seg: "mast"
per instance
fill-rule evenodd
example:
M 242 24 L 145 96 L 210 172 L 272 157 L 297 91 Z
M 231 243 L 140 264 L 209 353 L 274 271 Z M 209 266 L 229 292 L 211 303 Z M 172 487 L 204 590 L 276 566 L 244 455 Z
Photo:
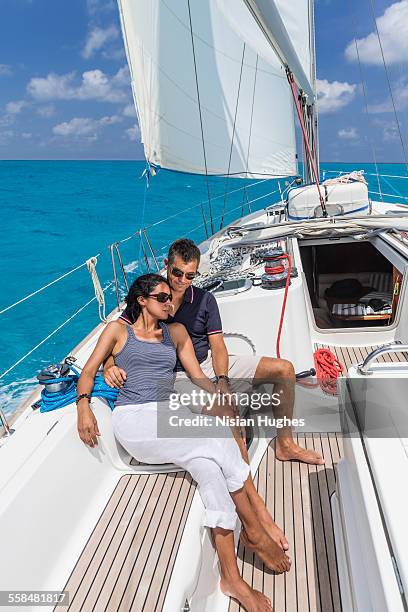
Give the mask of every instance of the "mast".
M 314 143 L 313 151 L 318 174 L 320 179 L 320 153 L 319 148 L 318 115 L 317 90 L 317 75 L 316 52 L 314 6 L 314 0 L 310 0 L 309 8 L 310 12 L 310 23 L 309 27 L 310 35 L 311 64 L 312 68 L 312 85 L 314 93 L 313 115 L 314 115 L 313 121 L 314 133 Z

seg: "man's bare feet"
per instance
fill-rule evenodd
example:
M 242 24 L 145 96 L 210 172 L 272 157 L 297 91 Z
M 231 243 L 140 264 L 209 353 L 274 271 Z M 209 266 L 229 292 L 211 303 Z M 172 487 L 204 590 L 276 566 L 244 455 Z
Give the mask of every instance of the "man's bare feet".
M 325 462 L 324 458 L 318 453 L 316 451 L 305 449 L 296 444 L 293 440 L 284 439 L 283 441 L 278 438 L 276 440 L 276 449 L 275 454 L 277 459 L 281 461 L 297 461 L 309 464 L 318 465 L 323 465 Z
M 240 535 L 240 539 L 243 546 L 256 553 L 268 569 L 269 569 L 279 574 L 290 570 L 291 564 L 291 560 L 277 543 L 265 532 L 260 531 L 255 536 L 249 537 L 244 528 L 242 528 Z
M 221 590 L 225 595 L 236 599 L 247 612 L 273 612 L 272 605 L 270 599 L 260 592 L 253 589 L 240 577 L 236 579 L 231 579 L 221 578 L 220 585 Z

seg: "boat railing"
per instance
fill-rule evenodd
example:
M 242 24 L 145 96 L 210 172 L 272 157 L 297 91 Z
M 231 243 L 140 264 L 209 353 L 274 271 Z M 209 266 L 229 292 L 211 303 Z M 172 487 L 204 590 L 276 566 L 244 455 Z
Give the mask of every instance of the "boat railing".
M 0 424 L 3 426 L 4 430 L 4 435 L 5 437 L 9 437 L 13 432 L 14 434 L 14 429 L 11 428 L 4 413 L 0 407 Z
M 408 352 L 408 344 L 400 341 L 395 341 L 379 347 L 371 352 L 365 359 L 363 363 L 358 364 L 357 368 L 358 374 L 365 376 L 372 375 L 372 371 L 370 368 L 371 365 L 376 359 L 384 354 L 391 353 L 403 353 Z
M 408 203 L 408 197 L 400 193 L 400 191 L 387 179 L 397 179 L 408 180 L 408 176 L 393 175 L 378 173 L 370 173 L 364 172 L 364 176 L 375 177 L 377 181 L 377 187 L 378 191 L 368 187 L 369 194 L 376 196 L 379 196 L 382 202 L 385 198 L 391 198 L 404 201 Z M 334 174 L 337 178 L 349 173 L 349 171 L 339 170 L 322 170 L 322 178 L 325 179 L 326 175 Z M 387 193 L 382 190 L 381 179 L 386 185 L 390 189 L 395 193 Z

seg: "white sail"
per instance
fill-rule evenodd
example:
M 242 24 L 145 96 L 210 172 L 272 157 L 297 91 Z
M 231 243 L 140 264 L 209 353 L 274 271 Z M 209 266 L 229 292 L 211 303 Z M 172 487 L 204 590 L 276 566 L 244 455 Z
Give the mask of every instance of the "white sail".
M 313 86 L 313 76 L 314 70 L 313 63 L 314 47 L 313 14 L 312 0 L 241 0 L 248 12 L 246 19 L 242 18 L 241 23 L 253 19 L 258 25 L 284 65 L 289 67 L 301 89 L 308 95 L 309 101 L 313 102 L 314 95 Z M 229 13 L 236 11 L 237 2 L 233 0 L 219 0 L 230 4 Z
M 314 95 L 314 34 L 313 11 L 313 1 L 311 0 L 280 0 L 274 0 L 277 6 L 284 24 L 302 67 L 308 83 Z
M 292 100 L 284 68 L 254 20 L 249 20 L 247 36 L 243 37 L 231 23 L 217 0 L 118 0 L 132 83 L 146 159 L 151 163 L 161 167 L 185 172 L 257 177 L 262 176 L 289 176 L 297 173 L 297 163 Z

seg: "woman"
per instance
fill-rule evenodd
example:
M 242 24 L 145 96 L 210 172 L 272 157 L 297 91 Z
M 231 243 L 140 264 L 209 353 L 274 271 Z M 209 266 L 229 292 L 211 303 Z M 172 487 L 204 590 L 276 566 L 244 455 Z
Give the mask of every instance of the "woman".
M 242 523 L 241 537 L 245 545 L 258 554 L 267 567 L 279 573 L 289 570 L 290 560 L 268 529 L 265 506 L 255 494 L 248 463 L 243 460 L 239 447 L 233 436 L 221 439 L 213 438 L 157 438 L 158 402 L 168 399 L 173 387 L 174 370 L 177 354 L 189 377 L 202 388 L 211 393 L 215 393 L 215 386 L 203 373 L 196 358 L 190 337 L 183 325 L 176 323 L 168 325 L 162 322 L 168 318 L 172 297 L 170 287 L 164 278 L 155 274 L 147 274 L 138 278 L 131 287 L 126 300 L 133 313 L 134 325 L 128 325 L 122 321 L 115 321 L 108 324 L 83 370 L 78 383 L 78 431 L 82 441 L 92 447 L 97 444 L 98 426 L 89 404 L 90 395 L 97 370 L 106 357 L 113 353 L 116 364 L 126 370 L 127 378 L 119 393 L 112 416 L 113 429 L 116 438 L 128 452 L 138 460 L 149 463 L 174 463 L 188 471 L 196 481 L 205 509 L 205 525 L 211 528 L 220 563 L 221 588 L 224 593 L 235 598 L 250 612 L 272 612 L 271 602 L 263 594 L 251 588 L 240 576 L 236 562 L 233 532 L 238 514 Z M 179 417 L 185 412 L 192 416 L 188 408 L 179 408 Z

